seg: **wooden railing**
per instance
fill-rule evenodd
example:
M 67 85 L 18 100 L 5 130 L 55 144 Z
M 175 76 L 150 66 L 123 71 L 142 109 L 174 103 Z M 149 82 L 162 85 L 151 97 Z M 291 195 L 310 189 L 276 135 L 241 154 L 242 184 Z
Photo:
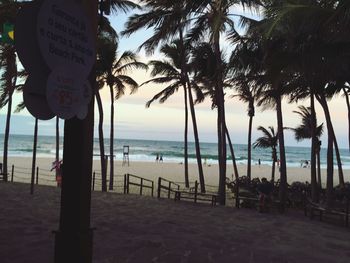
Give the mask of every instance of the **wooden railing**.
M 140 177 L 135 175 L 129 174 L 125 174 L 124 177 L 124 194 L 129 194 L 130 188 L 130 186 L 135 186 L 139 187 L 139 194 L 142 195 L 143 193 L 144 188 L 149 189 L 151 189 L 151 195 L 153 198 L 154 188 L 154 182 L 151 180 Z M 139 183 L 132 181 L 129 179 L 134 179 L 139 180 Z
M 158 186 L 157 197 L 160 198 L 162 188 L 163 189 L 166 191 L 167 191 L 167 195 L 168 199 L 170 199 L 171 193 L 177 191 L 179 191 L 180 187 L 180 185 L 174 182 L 168 180 L 161 177 L 159 177 L 158 180 Z M 174 190 L 173 186 L 177 187 Z M 163 183 L 163 182 L 167 184 L 165 186 Z

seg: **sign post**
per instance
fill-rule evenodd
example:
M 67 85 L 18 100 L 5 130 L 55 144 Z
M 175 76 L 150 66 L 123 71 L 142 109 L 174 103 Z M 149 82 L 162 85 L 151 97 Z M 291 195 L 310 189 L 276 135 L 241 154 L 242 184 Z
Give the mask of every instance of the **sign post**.
M 93 234 L 90 225 L 91 189 L 92 164 L 93 142 L 93 137 L 94 99 L 88 105 L 87 116 L 83 120 L 74 117 L 65 121 L 64 134 L 63 167 L 60 220 L 59 229 L 55 235 L 55 263 L 77 262 L 92 263 L 92 254 Z M 97 5 L 98 1 L 86 1 L 88 17 L 90 17 L 93 24 L 92 26 L 95 36 L 97 31 Z M 95 75 L 93 71 L 89 76 L 88 79 L 92 87 L 95 88 Z

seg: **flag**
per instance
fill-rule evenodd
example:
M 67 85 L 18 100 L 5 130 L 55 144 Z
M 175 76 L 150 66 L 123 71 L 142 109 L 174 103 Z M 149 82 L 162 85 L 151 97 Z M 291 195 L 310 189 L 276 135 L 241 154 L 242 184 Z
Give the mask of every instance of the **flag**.
M 14 44 L 14 25 L 6 22 L 6 23 L 3 24 L 2 39 L 2 43 Z

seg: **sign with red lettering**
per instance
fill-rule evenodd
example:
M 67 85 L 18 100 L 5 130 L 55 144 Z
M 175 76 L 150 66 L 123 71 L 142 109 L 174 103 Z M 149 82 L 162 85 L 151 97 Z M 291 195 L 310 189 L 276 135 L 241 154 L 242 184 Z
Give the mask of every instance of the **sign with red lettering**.
M 51 72 L 48 78 L 47 85 L 46 95 L 48 103 L 52 111 L 59 117 L 65 119 L 69 119 L 73 117 L 77 114 L 79 109 L 83 104 L 87 106 L 84 102 L 83 98 L 84 88 L 84 82 L 77 78 L 77 75 L 76 71 L 68 71 L 70 70 L 65 68 L 61 68 Z
M 63 65 L 79 73 L 79 78 L 86 79 L 91 70 L 95 60 L 94 38 L 90 29 L 90 23 L 82 8 L 70 0 L 45 0 L 42 5 L 38 14 L 37 31 L 37 37 L 42 56 L 49 67 L 52 70 Z

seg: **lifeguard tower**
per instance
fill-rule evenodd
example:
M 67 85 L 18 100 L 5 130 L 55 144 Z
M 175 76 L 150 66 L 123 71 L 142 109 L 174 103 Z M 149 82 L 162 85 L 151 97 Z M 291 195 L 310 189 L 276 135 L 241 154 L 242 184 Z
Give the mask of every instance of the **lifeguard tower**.
M 124 145 L 123 148 L 123 161 L 122 165 L 124 166 L 126 163 L 129 167 L 129 145 Z

